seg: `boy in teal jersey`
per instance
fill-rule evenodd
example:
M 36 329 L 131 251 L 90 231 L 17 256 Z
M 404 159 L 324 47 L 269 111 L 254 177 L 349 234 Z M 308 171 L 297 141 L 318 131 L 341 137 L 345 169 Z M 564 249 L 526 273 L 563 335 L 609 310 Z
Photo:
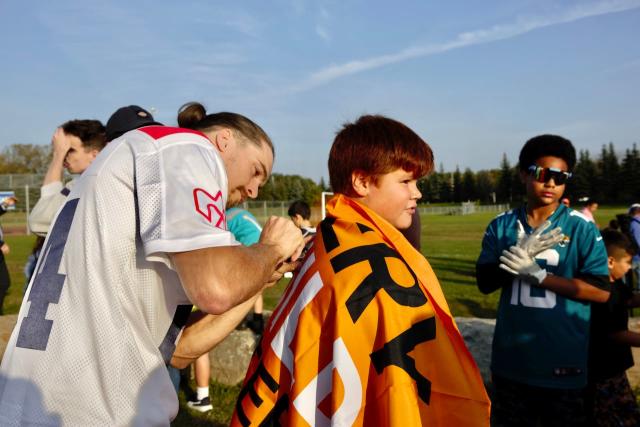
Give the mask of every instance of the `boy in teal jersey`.
M 501 288 L 501 294 L 492 351 L 493 397 L 492 425 L 549 425 L 584 425 L 586 421 L 584 392 L 587 382 L 587 364 L 590 316 L 590 301 L 605 302 L 609 297 L 607 255 L 599 230 L 581 214 L 559 203 L 576 160 L 575 150 L 570 141 L 556 135 L 541 135 L 529 140 L 521 151 L 519 159 L 520 178 L 526 187 L 527 201 L 524 206 L 501 214 L 490 223 L 485 234 L 476 268 L 477 284 L 482 293 L 489 293 Z M 542 233 L 548 226 L 553 232 Z

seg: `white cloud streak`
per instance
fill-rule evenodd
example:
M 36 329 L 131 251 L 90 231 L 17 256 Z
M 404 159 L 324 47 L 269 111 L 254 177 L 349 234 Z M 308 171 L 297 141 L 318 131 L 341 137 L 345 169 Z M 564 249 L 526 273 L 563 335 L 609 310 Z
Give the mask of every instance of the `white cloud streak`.
M 398 52 L 364 59 L 350 61 L 342 64 L 332 65 L 321 69 L 313 73 L 306 79 L 300 83 L 290 88 L 293 92 L 305 91 L 328 83 L 334 80 L 351 75 L 416 58 L 429 56 L 465 47 L 493 42 L 512 38 L 539 29 L 555 25 L 569 23 L 587 18 L 640 8 L 640 0 L 611 0 L 579 5 L 550 17 L 534 17 L 517 19 L 514 23 L 499 25 L 484 29 L 461 33 L 451 40 L 443 43 L 409 47 Z

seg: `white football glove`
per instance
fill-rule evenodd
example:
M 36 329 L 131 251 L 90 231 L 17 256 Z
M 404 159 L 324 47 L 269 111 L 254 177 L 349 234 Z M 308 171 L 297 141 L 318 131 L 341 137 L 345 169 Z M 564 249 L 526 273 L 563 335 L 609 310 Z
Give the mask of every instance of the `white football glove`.
M 546 270 L 541 268 L 536 262 L 534 258 L 527 253 L 524 249 L 513 245 L 509 250 L 504 250 L 501 257 L 499 259 L 501 263 L 500 263 L 499 267 L 508 272 L 519 277 L 524 280 L 532 284 L 537 286 L 546 278 L 547 274 Z
M 543 232 L 552 224 L 548 220 L 533 230 L 531 234 L 527 235 L 521 222 L 518 219 L 517 223 L 518 229 L 516 246 L 525 250 L 530 257 L 535 257 L 540 253 L 555 246 L 563 240 L 564 238 L 561 227 L 558 227 L 546 233 Z

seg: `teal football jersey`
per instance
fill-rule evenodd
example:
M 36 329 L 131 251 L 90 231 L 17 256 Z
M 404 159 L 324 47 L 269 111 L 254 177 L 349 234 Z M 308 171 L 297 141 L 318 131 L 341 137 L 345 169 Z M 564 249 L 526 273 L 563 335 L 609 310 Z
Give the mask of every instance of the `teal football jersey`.
M 512 285 L 502 288 L 493 343 L 491 368 L 494 374 L 519 382 L 535 386 L 557 388 L 580 388 L 585 386 L 587 381 L 586 371 L 587 365 L 590 316 L 590 304 L 563 297 L 549 290 L 537 287 L 515 276 Z M 578 212 L 561 205 L 550 217 L 551 225 L 548 230 L 561 226 L 565 239 L 560 244 L 539 254 L 535 261 L 549 273 L 566 278 L 571 278 L 584 274 L 608 276 L 607 253 L 599 231 L 594 224 Z M 489 224 L 484 237 L 478 264 L 498 263 L 502 251 L 516 244 L 519 219 L 528 235 L 533 231 L 527 224 L 525 207 L 502 213 Z

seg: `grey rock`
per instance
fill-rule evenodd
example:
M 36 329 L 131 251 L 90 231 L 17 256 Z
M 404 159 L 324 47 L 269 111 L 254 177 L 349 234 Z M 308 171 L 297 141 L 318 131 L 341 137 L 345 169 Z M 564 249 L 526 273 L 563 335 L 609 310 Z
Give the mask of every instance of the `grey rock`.
M 251 330 L 235 330 L 210 352 L 211 375 L 212 379 L 223 384 L 230 385 L 235 385 L 243 381 L 252 355 L 257 343 L 257 338 Z
M 489 384 L 491 375 L 490 370 L 492 341 L 496 319 L 466 318 L 459 317 L 454 319 L 468 348 L 473 356 L 480 371 L 485 384 Z

